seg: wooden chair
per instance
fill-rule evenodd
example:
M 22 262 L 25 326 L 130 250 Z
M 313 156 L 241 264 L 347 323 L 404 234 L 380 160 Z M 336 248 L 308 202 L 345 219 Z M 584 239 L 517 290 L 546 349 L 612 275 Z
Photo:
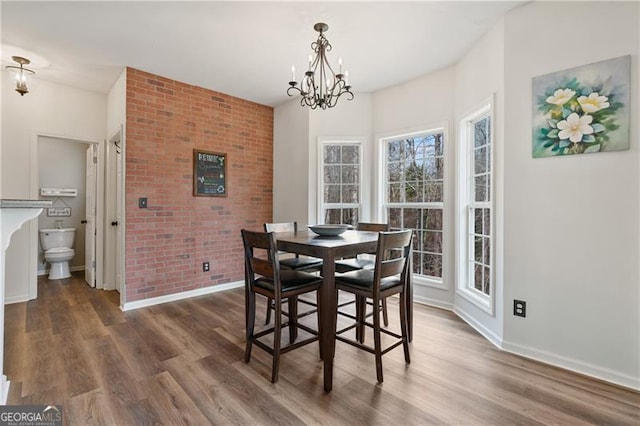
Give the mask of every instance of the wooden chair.
M 335 268 L 336 272 L 342 273 L 360 270 L 361 269 L 373 269 L 375 263 L 374 259 L 364 258 L 357 256 L 359 257 L 337 260 L 335 264 Z M 389 231 L 389 225 L 385 223 L 369 223 L 359 222 L 356 227 L 357 230 L 375 232 L 385 232 Z M 387 304 L 386 297 L 380 302 L 382 303 L 383 321 L 386 328 L 389 324 Z M 338 308 L 351 304 L 353 301 L 339 304 Z M 364 340 L 360 340 L 362 344 Z M 365 337 L 362 334 L 362 339 Z
M 288 270 L 281 270 L 278 259 L 276 238 L 274 233 L 264 233 L 248 231 L 243 229 L 242 234 L 245 256 L 246 338 L 245 363 L 250 362 L 252 346 L 254 344 L 272 355 L 273 359 L 271 380 L 274 384 L 278 379 L 280 355 L 302 346 L 319 340 L 321 324 L 320 313 L 318 308 L 318 330 L 314 330 L 302 324 L 298 323 L 296 315 L 289 315 L 286 323 L 282 324 L 282 301 L 288 300 L 290 312 L 294 310 L 291 306 L 296 304 L 298 295 L 315 292 L 319 306 L 319 289 L 322 282 L 322 277 L 307 272 Z M 274 300 L 274 326 L 259 332 L 255 333 L 256 294 L 260 294 Z M 289 327 L 290 345 L 281 348 L 281 332 L 284 327 Z M 298 329 L 304 330 L 313 336 L 294 343 Z M 273 345 L 269 346 L 259 339 L 268 334 L 273 334 Z
M 322 268 L 322 260 L 317 258 L 300 256 L 296 253 L 295 256 L 291 257 L 280 258 L 280 266 L 284 269 L 290 269 L 298 271 L 313 272 L 319 272 Z M 264 228 L 265 232 L 297 232 L 297 222 L 270 223 L 264 223 Z M 274 307 L 273 299 L 268 299 L 267 304 L 267 308 L 265 320 L 265 324 L 269 324 L 271 319 L 271 312 Z M 316 307 L 316 304 L 301 299 L 300 302 L 311 306 Z M 314 313 L 315 310 L 304 312 L 303 316 Z M 287 314 L 291 313 L 291 308 L 287 313 Z M 295 312 L 297 313 L 297 308 Z
M 358 298 L 373 299 L 373 324 L 363 321 L 359 324 L 358 320 L 353 324 L 336 332 L 336 339 L 345 342 L 374 354 L 376 359 L 377 382 L 383 383 L 382 360 L 383 355 L 401 344 L 404 348 L 405 363 L 410 363 L 410 359 L 408 343 L 408 324 L 406 304 L 407 288 L 409 282 L 410 266 L 409 260 L 412 252 L 412 230 L 404 231 L 380 232 L 378 242 L 374 269 L 362 269 L 335 276 L 336 290 L 353 293 Z M 380 300 L 395 294 L 399 294 L 400 300 L 399 306 L 401 335 L 382 328 L 380 324 Z M 367 346 L 358 341 L 346 338 L 340 334 L 360 325 L 366 325 L 373 328 L 374 336 L 374 348 Z M 381 332 L 394 337 L 398 340 L 383 350 L 381 346 Z

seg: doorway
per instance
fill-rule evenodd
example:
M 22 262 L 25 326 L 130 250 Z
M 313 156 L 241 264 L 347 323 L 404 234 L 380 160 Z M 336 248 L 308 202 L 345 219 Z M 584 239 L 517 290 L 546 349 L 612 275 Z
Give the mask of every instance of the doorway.
M 104 141 L 94 140 L 72 136 L 37 133 L 32 136 L 31 157 L 31 195 L 33 199 L 47 199 L 53 202 L 52 210 L 46 209 L 37 221 L 32 221 L 30 228 L 30 266 L 28 289 L 28 301 L 37 298 L 37 275 L 45 273 L 45 265 L 39 241 L 39 228 L 72 228 L 76 230 L 74 249 L 76 253 L 70 263 L 70 271 L 85 271 L 88 285 L 98 288 L 103 288 L 104 267 L 103 263 L 104 243 L 103 233 L 104 223 L 104 159 L 103 151 Z M 62 191 L 64 196 L 55 195 L 51 196 L 42 195 L 41 188 L 67 189 L 72 191 Z

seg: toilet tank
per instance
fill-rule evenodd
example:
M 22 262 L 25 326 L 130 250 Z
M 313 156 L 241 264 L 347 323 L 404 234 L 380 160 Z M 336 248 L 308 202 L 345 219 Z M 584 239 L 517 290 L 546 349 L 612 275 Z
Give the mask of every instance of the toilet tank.
M 63 228 L 61 229 L 39 229 L 40 240 L 43 251 L 45 251 L 54 248 L 73 248 L 75 234 L 76 228 Z

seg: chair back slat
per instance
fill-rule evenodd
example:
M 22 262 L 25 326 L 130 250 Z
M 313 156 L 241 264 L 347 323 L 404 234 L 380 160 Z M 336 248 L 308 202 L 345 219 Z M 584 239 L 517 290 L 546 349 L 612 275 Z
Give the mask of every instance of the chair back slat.
M 383 278 L 396 275 L 402 273 L 404 266 L 405 261 L 404 257 L 400 258 L 396 258 L 388 260 L 384 260 L 381 262 L 380 277 Z
M 264 228 L 265 232 L 297 232 L 297 222 L 292 222 L 268 223 L 264 223 Z
M 357 230 L 373 232 L 385 232 L 389 231 L 389 225 L 386 223 L 371 223 L 359 222 L 356 227 Z
M 274 271 L 272 263 L 264 259 L 253 257 L 251 260 L 251 266 L 254 273 L 267 278 L 273 279 L 274 275 Z

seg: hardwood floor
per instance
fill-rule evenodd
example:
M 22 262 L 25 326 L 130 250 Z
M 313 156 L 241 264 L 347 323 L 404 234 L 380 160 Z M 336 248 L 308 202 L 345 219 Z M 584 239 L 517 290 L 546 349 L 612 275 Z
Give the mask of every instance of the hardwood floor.
M 65 425 L 213 424 L 519 424 L 640 424 L 640 394 L 499 351 L 451 312 L 416 305 L 414 313 L 415 325 L 410 365 L 405 365 L 401 347 L 383 356 L 384 384 L 376 384 L 374 356 L 337 342 L 333 393 L 325 394 L 317 345 L 309 345 L 282 356 L 279 383 L 270 383 L 271 357 L 255 347 L 250 364 L 243 363 L 244 335 L 244 292 L 239 289 L 122 313 L 118 307 L 119 293 L 89 289 L 78 276 L 67 280 L 40 280 L 38 300 L 6 306 L 5 370 L 11 384 L 8 404 L 62 404 Z M 391 328 L 398 325 L 397 301 L 389 300 Z

